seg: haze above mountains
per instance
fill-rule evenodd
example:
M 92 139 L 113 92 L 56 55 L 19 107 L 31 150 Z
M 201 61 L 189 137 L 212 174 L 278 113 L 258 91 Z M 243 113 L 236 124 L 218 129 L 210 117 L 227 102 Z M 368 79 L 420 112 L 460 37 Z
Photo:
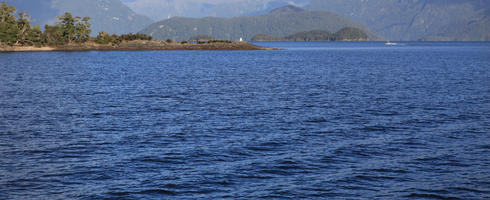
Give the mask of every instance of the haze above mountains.
M 15 6 L 22 11 L 28 11 L 32 16 L 34 24 L 55 23 L 56 17 L 67 11 L 79 16 L 92 16 L 93 32 L 105 31 L 112 33 L 138 32 L 144 29 L 147 33 L 151 27 L 159 27 L 151 32 L 156 35 L 192 35 L 194 30 L 199 23 L 214 24 L 209 21 L 226 21 L 227 23 L 214 23 L 218 26 L 237 27 L 237 23 L 243 25 L 243 20 L 254 16 L 257 24 L 264 23 L 271 10 L 287 5 L 293 5 L 306 9 L 308 13 L 316 13 L 323 16 L 327 11 L 332 12 L 332 16 L 340 16 L 342 22 L 348 21 L 366 25 L 369 29 L 390 40 L 427 40 L 490 41 L 490 0 L 121 0 L 49 0 L 3 0 L 10 4 Z M 287 31 L 297 28 L 298 24 L 283 24 L 285 19 L 269 21 L 266 26 L 254 26 L 259 29 L 277 26 L 288 26 L 283 29 Z M 183 23 L 178 26 L 187 28 L 171 34 L 170 30 L 159 28 L 162 24 Z M 308 18 L 299 18 L 294 20 L 294 23 L 312 24 Z M 231 34 L 232 29 L 224 27 L 213 30 L 226 32 L 221 34 Z M 222 18 L 189 19 L 185 17 L 201 18 L 207 16 L 228 18 Z M 297 30 L 284 35 L 292 34 L 301 30 Z M 332 31 L 324 23 L 326 30 Z M 271 31 L 260 31 L 265 34 Z M 335 20 L 325 20 L 333 23 Z M 310 11 L 324 11 L 322 12 L 308 12 Z
M 254 16 L 267 13 L 273 9 L 288 5 L 292 5 L 300 7 L 307 5 L 311 0 L 123 0 L 123 2 L 136 12 L 139 13 L 143 13 L 148 16 L 157 21 L 167 19 L 173 17 L 191 17 L 195 18 L 208 17 L 225 17 L 248 16 Z

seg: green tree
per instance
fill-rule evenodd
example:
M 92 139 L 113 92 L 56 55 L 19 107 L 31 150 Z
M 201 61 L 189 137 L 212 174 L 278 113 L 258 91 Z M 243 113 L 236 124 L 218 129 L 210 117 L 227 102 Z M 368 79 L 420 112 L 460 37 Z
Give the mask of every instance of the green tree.
M 67 12 L 66 11 L 65 15 L 57 17 L 59 21 L 57 25 L 61 28 L 62 32 L 62 37 L 63 37 L 65 41 L 69 42 L 77 40 L 76 39 L 76 25 L 75 23 L 81 18 L 79 17 L 73 17 L 71 13 Z
M 113 42 L 113 39 L 111 35 L 110 35 L 106 32 L 99 32 L 98 36 L 96 37 L 95 42 L 99 44 L 108 44 Z
M 75 27 L 75 42 L 79 43 L 83 43 L 88 41 L 90 38 L 91 29 L 90 28 L 91 24 L 87 22 L 90 20 L 90 17 L 85 17 L 80 21 L 78 21 Z
M 55 26 L 45 25 L 45 30 L 43 35 L 42 36 L 42 43 L 48 45 L 52 46 L 61 45 L 68 43 L 68 40 L 63 36 L 64 32 L 64 31 L 60 26 L 56 25 Z
M 116 45 L 119 45 L 124 39 L 122 37 L 115 34 L 114 33 L 111 37 L 112 39 L 112 43 Z
M 2 23 L 4 22 L 15 21 L 15 16 L 13 15 L 17 10 L 14 6 L 10 6 L 8 5 L 4 2 L 3 1 L 0 7 L 0 22 Z
M 82 18 L 78 16 L 74 17 L 71 13 L 67 12 L 66 11 L 65 15 L 57 17 L 59 21 L 58 24 L 63 31 L 63 36 L 68 43 L 74 42 L 79 43 L 83 43 L 87 41 L 90 37 L 91 30 L 90 29 L 91 24 L 89 23 L 90 17 L 86 17 Z
M 42 38 L 43 33 L 41 30 L 40 25 L 36 25 L 29 30 L 27 34 L 27 41 L 26 39 L 27 44 L 32 45 L 38 46 L 39 47 L 43 45 Z
M 17 26 L 16 44 L 19 44 L 24 45 L 28 44 L 32 45 L 32 41 L 31 43 L 28 39 L 28 35 L 31 30 L 30 20 L 30 16 L 27 13 L 23 12 L 18 13 Z
M 5 43 L 9 45 L 11 45 L 17 42 L 17 37 L 19 30 L 17 24 L 15 15 L 14 15 L 17 10 L 14 6 L 10 6 L 3 2 L 0 6 L 0 41 L 1 43 Z
M 91 24 L 89 23 L 90 17 L 86 17 L 82 18 L 77 16 L 75 17 L 70 13 L 66 11 L 65 15 L 57 17 L 59 21 L 55 26 L 46 25 L 44 34 L 42 36 L 42 40 L 44 44 L 53 45 L 64 45 L 70 43 L 82 43 L 87 42 L 90 38 L 91 29 L 90 28 Z

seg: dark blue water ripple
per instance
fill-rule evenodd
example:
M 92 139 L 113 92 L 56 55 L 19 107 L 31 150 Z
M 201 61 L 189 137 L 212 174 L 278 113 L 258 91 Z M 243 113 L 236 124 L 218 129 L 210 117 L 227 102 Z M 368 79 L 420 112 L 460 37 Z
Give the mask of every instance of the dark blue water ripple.
M 490 47 L 488 43 L 413 43 L 397 47 L 386 47 L 381 43 L 264 43 L 287 49 L 278 51 L 177 51 L 0 53 L 0 199 L 298 199 L 490 199 L 490 194 L 490 72 Z

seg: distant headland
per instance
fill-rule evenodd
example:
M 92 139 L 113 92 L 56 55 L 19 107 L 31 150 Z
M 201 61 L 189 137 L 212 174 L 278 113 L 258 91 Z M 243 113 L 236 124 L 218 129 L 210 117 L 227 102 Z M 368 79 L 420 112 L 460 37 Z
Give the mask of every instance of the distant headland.
M 280 37 L 275 35 L 261 34 L 255 35 L 252 39 L 252 41 L 301 41 L 305 42 L 322 41 L 368 41 L 368 35 L 360 29 L 352 27 L 345 27 L 335 33 L 332 33 L 326 30 L 316 30 L 299 32 L 285 37 Z
M 165 41 L 156 40 L 152 40 L 152 36 L 138 33 L 136 34 L 131 33 L 122 35 L 110 34 L 103 32 L 98 33 L 97 37 L 90 37 L 91 31 L 90 17 L 83 17 L 73 16 L 67 11 L 63 16 L 59 16 L 57 25 L 45 25 L 43 32 L 38 24 L 32 27 L 30 23 L 30 16 L 25 12 L 21 12 L 16 15 L 17 10 L 14 6 L 10 6 L 5 3 L 1 3 L 0 8 L 0 52 L 33 51 L 89 51 L 94 50 L 107 51 L 148 50 L 273 50 L 274 48 L 261 47 L 245 42 L 236 42 L 221 40 L 215 40 L 199 41 L 194 43 L 185 41 L 176 42 L 169 39 Z

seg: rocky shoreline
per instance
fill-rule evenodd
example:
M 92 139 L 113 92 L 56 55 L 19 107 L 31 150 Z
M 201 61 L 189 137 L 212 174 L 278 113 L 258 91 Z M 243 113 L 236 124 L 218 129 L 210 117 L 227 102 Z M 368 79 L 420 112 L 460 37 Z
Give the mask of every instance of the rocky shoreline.
M 198 44 L 194 43 L 184 43 L 170 42 L 155 40 L 148 41 L 146 40 L 137 40 L 135 41 L 125 41 L 117 45 L 108 44 L 106 45 L 98 44 L 93 42 L 89 42 L 81 44 L 70 44 L 52 47 L 48 46 L 44 47 L 24 46 L 5 46 L 7 45 L 0 46 L 0 52 L 26 52 L 49 51 L 131 51 L 154 50 L 276 50 L 275 48 L 263 47 L 257 46 L 247 42 L 233 42 L 229 43 L 223 42 Z

